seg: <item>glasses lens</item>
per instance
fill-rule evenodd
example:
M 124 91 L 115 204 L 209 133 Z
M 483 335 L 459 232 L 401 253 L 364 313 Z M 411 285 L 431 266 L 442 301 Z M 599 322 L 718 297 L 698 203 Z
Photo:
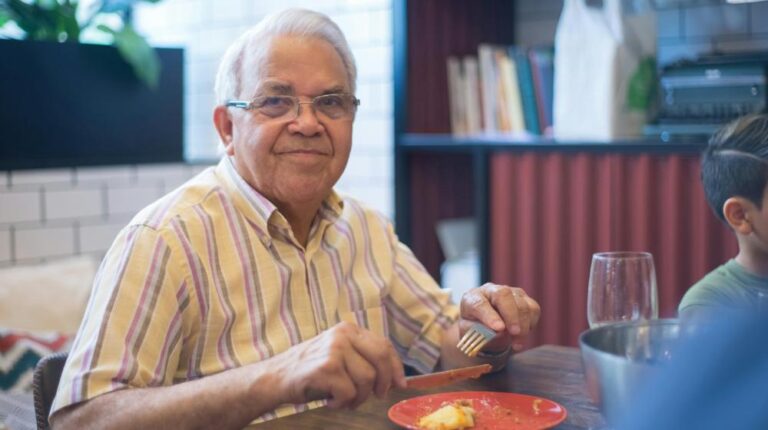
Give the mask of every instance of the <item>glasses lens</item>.
M 293 97 L 287 96 L 263 96 L 265 97 L 260 97 L 254 100 L 254 104 L 259 113 L 271 118 L 275 118 L 280 117 L 296 109 L 295 101 Z
M 314 108 L 328 117 L 332 119 L 337 119 L 351 116 L 354 112 L 355 107 L 353 99 L 351 96 L 343 94 L 328 94 L 326 95 L 316 97 L 313 101 Z

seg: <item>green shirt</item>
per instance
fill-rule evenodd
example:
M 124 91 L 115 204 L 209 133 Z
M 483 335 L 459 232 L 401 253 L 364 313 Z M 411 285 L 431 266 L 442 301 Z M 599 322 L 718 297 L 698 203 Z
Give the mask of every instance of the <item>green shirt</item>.
M 678 308 L 681 317 L 688 317 L 691 313 L 707 312 L 716 308 L 741 309 L 768 309 L 768 278 L 758 276 L 748 272 L 733 259 L 707 274 L 686 292 Z

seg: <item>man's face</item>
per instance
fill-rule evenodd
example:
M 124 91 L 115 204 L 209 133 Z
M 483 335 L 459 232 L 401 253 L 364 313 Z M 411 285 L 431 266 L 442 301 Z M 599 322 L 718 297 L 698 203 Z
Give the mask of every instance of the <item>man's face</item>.
M 319 204 L 328 194 L 343 172 L 350 153 L 352 133 L 352 118 L 333 120 L 313 111 L 311 104 L 300 104 L 300 114 L 295 119 L 267 118 L 254 112 L 237 109 L 228 109 L 232 123 L 230 140 L 223 136 L 227 154 L 233 157 L 238 172 L 249 184 L 278 206 L 301 206 Z M 243 67 L 240 99 L 249 100 L 259 96 L 288 95 L 300 97 L 302 102 L 309 102 L 316 96 L 332 93 L 350 93 L 350 86 L 342 60 L 333 47 L 327 42 L 317 39 L 293 37 L 274 37 L 260 62 L 246 52 Z

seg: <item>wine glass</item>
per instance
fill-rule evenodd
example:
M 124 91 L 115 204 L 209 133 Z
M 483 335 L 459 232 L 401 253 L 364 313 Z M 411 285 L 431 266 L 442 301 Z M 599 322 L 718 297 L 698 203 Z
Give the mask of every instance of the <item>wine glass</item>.
M 658 318 L 658 307 L 657 288 L 655 271 L 652 254 L 645 252 L 602 252 L 593 254 L 589 278 L 587 311 L 589 326 L 593 328 L 615 322 Z

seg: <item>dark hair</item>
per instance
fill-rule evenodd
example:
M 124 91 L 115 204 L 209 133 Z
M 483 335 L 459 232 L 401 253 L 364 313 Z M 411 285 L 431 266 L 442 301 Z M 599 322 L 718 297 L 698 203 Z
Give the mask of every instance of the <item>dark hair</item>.
M 768 177 L 768 115 L 762 114 L 742 117 L 726 125 L 713 135 L 702 155 L 701 178 L 708 203 L 717 216 L 725 222 L 722 208 L 726 200 L 734 196 L 740 196 L 746 198 L 760 208 Z

